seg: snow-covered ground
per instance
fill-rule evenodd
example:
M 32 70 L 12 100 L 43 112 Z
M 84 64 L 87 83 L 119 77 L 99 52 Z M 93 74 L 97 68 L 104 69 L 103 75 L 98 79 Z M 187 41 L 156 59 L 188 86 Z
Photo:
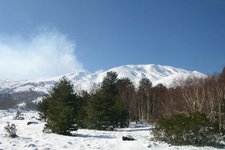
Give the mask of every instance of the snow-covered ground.
M 151 126 L 147 125 L 131 125 L 130 128 L 119 129 L 116 131 L 100 131 L 94 130 L 80 129 L 76 132 L 74 132 L 74 136 L 65 136 L 54 134 L 46 134 L 42 132 L 44 126 L 44 122 L 39 121 L 34 117 L 38 118 L 38 113 L 30 111 L 28 112 L 23 112 L 25 120 L 12 120 L 16 113 L 15 111 L 0 111 L 0 150 L 59 150 L 63 149 L 70 150 L 216 150 L 215 148 L 207 147 L 202 147 L 184 146 L 180 147 L 176 146 L 171 146 L 165 143 L 160 142 L 156 142 L 151 140 L 152 136 L 150 133 Z M 5 135 L 4 126 L 6 126 L 8 122 L 16 124 L 18 138 L 10 138 Z M 122 141 L 122 136 L 127 136 L 125 135 L 130 135 L 136 139 L 135 141 Z M 28 121 L 34 121 L 39 123 L 37 124 L 27 125 Z

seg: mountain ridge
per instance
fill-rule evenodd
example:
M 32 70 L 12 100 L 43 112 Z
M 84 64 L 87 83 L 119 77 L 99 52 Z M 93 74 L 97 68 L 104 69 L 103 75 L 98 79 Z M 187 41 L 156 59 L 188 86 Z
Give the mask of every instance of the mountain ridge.
M 34 91 L 47 93 L 47 90 L 57 82 L 61 77 L 66 76 L 70 80 L 71 80 L 74 85 L 76 91 L 85 90 L 89 91 L 95 86 L 100 84 L 105 76 L 107 72 L 112 71 L 117 72 L 119 78 L 123 78 L 127 77 L 131 79 L 135 86 L 138 86 L 139 81 L 143 78 L 148 78 L 152 82 L 154 86 L 160 83 L 168 87 L 176 86 L 176 81 L 185 79 L 189 77 L 200 77 L 198 78 L 206 77 L 206 75 L 197 71 L 190 71 L 183 69 L 170 66 L 165 66 L 153 64 L 142 64 L 134 65 L 130 64 L 128 65 L 124 65 L 112 68 L 108 70 L 104 71 L 97 71 L 94 73 L 81 72 L 77 73 L 69 73 L 64 75 L 51 78 L 48 78 L 40 80 L 34 80 L 12 81 L 8 81 L 0 80 L 0 93 L 11 93 L 27 91 Z

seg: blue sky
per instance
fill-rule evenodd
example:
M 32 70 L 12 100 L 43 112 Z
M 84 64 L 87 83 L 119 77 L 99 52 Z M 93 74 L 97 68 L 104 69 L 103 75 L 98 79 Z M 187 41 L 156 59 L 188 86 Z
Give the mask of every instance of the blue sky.
M 72 71 L 74 68 L 78 70 L 87 70 L 91 72 L 101 69 L 105 70 L 113 67 L 128 64 L 157 64 L 174 66 L 190 70 L 196 70 L 206 73 L 211 74 L 215 72 L 220 72 L 225 65 L 225 0 L 125 0 L 68 0 L 64 1 L 60 0 L 2 0 L 0 3 L 0 42 L 4 44 L 4 40 L 8 42 L 7 46 L 14 51 L 22 51 L 22 47 L 28 48 L 23 54 L 24 57 L 29 50 L 28 47 L 32 49 L 32 46 L 37 45 L 31 37 L 40 37 L 40 35 L 52 35 L 57 38 L 49 37 L 57 43 L 63 38 L 65 42 L 58 47 L 69 47 L 65 44 L 73 45 L 75 50 L 66 50 L 66 56 L 73 53 L 74 61 L 71 57 L 72 68 L 63 71 Z M 20 40 L 25 43 L 33 43 L 33 45 L 26 46 L 18 44 Z M 0 55 L 7 55 L 3 52 L 4 45 L 0 50 Z M 59 49 L 52 53 L 59 53 Z M 4 62 L 0 60 L 0 67 Z M 37 56 L 43 53 L 36 53 Z M 14 45 L 12 48 L 10 44 Z M 54 62 L 56 64 L 61 62 Z

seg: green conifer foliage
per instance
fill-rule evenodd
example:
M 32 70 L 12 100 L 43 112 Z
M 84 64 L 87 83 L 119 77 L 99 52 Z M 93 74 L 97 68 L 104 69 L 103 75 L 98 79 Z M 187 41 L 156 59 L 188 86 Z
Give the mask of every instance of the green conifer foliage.
M 45 133 L 46 132 L 51 132 L 64 135 L 70 135 L 71 130 L 72 131 L 76 131 L 77 129 L 77 124 L 78 120 L 77 120 L 79 105 L 78 100 L 79 102 L 79 97 L 75 94 L 73 86 L 69 80 L 64 77 L 50 89 L 48 95 L 44 97 L 43 101 L 39 104 L 38 111 L 39 109 L 40 118 L 46 120 L 46 124 L 44 128 Z
M 214 122 L 212 122 L 205 116 L 207 115 L 198 112 L 197 113 L 183 114 L 177 114 L 169 118 L 162 118 L 158 120 L 154 129 L 153 130 L 154 138 L 157 140 L 166 142 L 173 145 L 186 145 L 205 146 L 224 147 L 224 144 L 220 141 L 222 138 L 224 134 L 218 130 L 218 124 Z
M 98 92 L 91 97 L 86 108 L 88 118 L 89 122 L 89 126 L 90 128 L 94 128 L 102 130 L 108 129 L 112 129 L 116 127 L 123 127 L 128 125 L 128 112 L 124 105 L 121 98 L 120 98 L 117 86 L 117 82 L 118 78 L 117 77 L 117 73 L 113 72 L 108 72 L 102 83 L 101 88 Z

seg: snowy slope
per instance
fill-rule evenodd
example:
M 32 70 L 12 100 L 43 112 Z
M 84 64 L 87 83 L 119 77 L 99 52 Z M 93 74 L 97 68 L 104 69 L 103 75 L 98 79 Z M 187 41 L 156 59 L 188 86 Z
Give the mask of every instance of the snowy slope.
M 131 79 L 134 83 L 137 86 L 139 82 L 142 78 L 148 78 L 153 84 L 154 85 L 161 83 L 168 87 L 173 86 L 174 86 L 175 81 L 182 79 L 185 79 L 191 76 L 198 77 L 205 77 L 205 75 L 199 72 L 195 71 L 189 71 L 182 69 L 169 66 L 165 66 L 150 64 L 146 65 L 126 65 L 118 67 L 113 68 L 109 70 L 103 71 L 99 71 L 95 73 L 91 73 L 81 72 L 76 74 L 74 73 L 63 75 L 65 76 L 72 81 L 75 86 L 76 90 L 85 90 L 90 91 L 93 87 L 94 83 L 96 85 L 100 84 L 108 71 L 113 71 L 118 73 L 118 77 L 120 78 L 127 77 Z M 62 76 L 58 76 L 60 77 L 56 77 L 47 79 L 32 81 L 0 81 L 0 92 L 12 93 L 16 92 L 31 91 L 45 92 L 46 93 L 49 88 L 54 85 L 54 83 L 58 81 Z
M 31 112 L 23 112 L 25 120 L 13 120 L 13 116 L 15 116 L 16 112 L 9 112 L 0 110 L 0 150 L 34 150 L 38 149 L 43 150 L 64 150 L 62 149 L 71 150 L 217 150 L 216 148 L 208 147 L 181 146 L 171 146 L 165 143 L 161 142 L 152 141 L 151 139 L 153 136 L 150 131 L 151 127 L 149 126 L 138 126 L 134 125 L 128 128 L 121 129 L 117 131 L 100 131 L 94 130 L 80 129 L 76 132 L 74 132 L 74 136 L 65 136 L 54 134 L 46 134 L 42 132 L 45 123 L 35 119 L 34 117 L 38 118 L 38 113 L 30 111 Z M 8 122 L 16 124 L 18 138 L 10 138 L 5 135 L 4 126 L 6 126 Z M 126 136 L 130 135 L 136 139 L 135 141 L 122 141 L 122 136 Z M 27 121 L 34 121 L 39 123 L 37 124 L 27 125 Z

